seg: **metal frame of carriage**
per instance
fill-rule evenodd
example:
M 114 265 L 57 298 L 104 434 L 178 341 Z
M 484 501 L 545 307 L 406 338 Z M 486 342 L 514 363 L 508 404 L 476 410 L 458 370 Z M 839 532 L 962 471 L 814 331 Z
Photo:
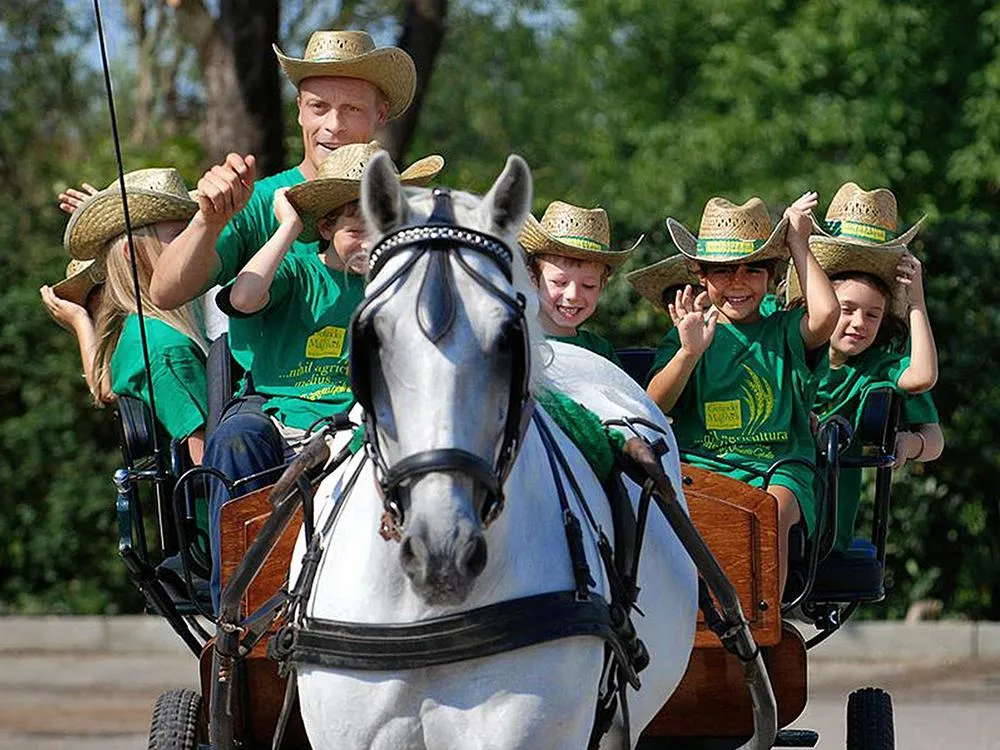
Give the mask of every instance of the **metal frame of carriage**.
M 856 437 L 845 422 L 835 420 L 824 426 L 820 471 L 830 479 L 820 507 L 825 531 L 811 544 L 801 535 L 790 551 L 790 583 L 781 609 L 813 624 L 819 632 L 801 647 L 802 684 L 792 689 L 804 691 L 805 650 L 818 645 L 840 628 L 862 603 L 880 601 L 884 596 L 884 570 L 895 432 L 899 409 L 898 397 L 888 391 L 878 391 L 870 395 Z M 208 578 L 207 544 L 197 525 L 196 501 L 189 482 L 177 480 L 190 471 L 183 445 L 170 445 L 170 470 L 158 470 L 151 454 L 151 419 L 144 403 L 123 397 L 118 406 L 125 467 L 115 474 L 121 555 L 132 579 L 144 596 L 148 610 L 162 615 L 201 663 L 203 694 L 210 693 L 214 675 L 211 660 L 210 607 L 199 591 L 198 580 Z M 233 720 L 239 748 L 270 747 L 272 738 L 266 729 L 277 721 L 283 689 L 276 667 L 259 649 L 236 660 Z M 870 467 L 876 470 L 875 510 L 871 539 L 859 539 L 846 556 L 831 555 L 836 526 L 836 478 L 840 467 Z M 150 748 L 208 748 L 208 707 L 197 692 L 175 689 L 160 696 L 154 708 L 150 737 Z M 851 694 L 848 705 L 848 750 L 886 750 L 893 747 L 892 705 L 887 692 L 866 687 Z M 663 747 L 715 750 L 739 747 L 748 740 L 748 733 L 671 733 L 670 723 L 653 721 L 638 745 L 647 750 Z M 819 741 L 815 731 L 780 730 L 773 747 L 812 747 Z M 643 375 L 651 357 L 650 350 L 625 350 L 620 353 L 628 371 Z M 252 478 L 229 484 L 234 506 L 251 500 L 266 511 L 266 491 L 239 497 Z M 309 747 L 294 711 L 282 748 Z M 764 648 L 765 658 L 797 658 L 799 645 L 792 645 L 795 657 L 785 657 L 789 647 L 783 633 L 781 643 L 772 649 Z M 851 439 L 862 440 L 867 449 L 861 458 L 840 455 Z M 698 699 L 726 704 L 727 688 L 716 685 Z M 744 687 L 735 709 L 752 722 Z M 223 338 L 212 353 L 214 361 L 228 362 L 228 355 Z M 181 569 L 163 567 L 157 560 L 168 557 L 181 561 Z M 792 719 L 781 717 L 781 727 L 796 719 L 804 706 L 804 693 Z M 159 550 L 153 554 L 150 535 L 159 538 Z M 784 700 L 779 683 L 776 691 L 779 708 Z M 713 659 L 733 659 L 721 651 Z M 152 492 L 143 492 L 142 487 L 152 485 Z

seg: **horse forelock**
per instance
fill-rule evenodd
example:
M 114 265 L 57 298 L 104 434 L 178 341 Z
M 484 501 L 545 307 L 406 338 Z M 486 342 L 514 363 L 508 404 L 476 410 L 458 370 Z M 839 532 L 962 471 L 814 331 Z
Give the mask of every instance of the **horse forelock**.
M 530 386 L 533 394 L 550 387 L 547 368 L 552 359 L 552 351 L 546 340 L 538 318 L 539 308 L 538 293 L 533 283 L 521 248 L 514 233 L 496 234 L 495 229 L 487 225 L 481 209 L 483 198 L 463 191 L 452 191 L 451 195 L 456 221 L 458 225 L 493 235 L 504 241 L 512 250 L 512 285 L 515 292 L 523 295 L 526 301 L 525 310 L 525 319 L 531 354 Z M 405 221 L 398 229 L 408 226 L 419 226 L 427 222 L 433 210 L 434 200 L 431 189 L 407 187 L 404 191 L 408 210 Z

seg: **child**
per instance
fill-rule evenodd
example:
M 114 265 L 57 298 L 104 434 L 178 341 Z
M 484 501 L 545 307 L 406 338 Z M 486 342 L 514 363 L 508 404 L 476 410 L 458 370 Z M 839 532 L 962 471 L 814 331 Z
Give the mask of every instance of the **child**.
M 908 397 L 904 405 L 904 422 L 911 427 L 898 433 L 896 443 L 897 466 L 908 460 L 928 461 L 938 457 L 944 444 L 930 396 L 917 397 L 932 388 L 938 376 L 937 355 L 924 298 L 921 264 L 905 247 L 916 234 L 922 220 L 901 235 L 896 233 L 897 219 L 896 199 L 888 189 L 865 190 L 849 182 L 836 193 L 825 218 L 830 231 L 820 231 L 809 238 L 810 249 L 832 281 L 839 302 L 840 316 L 830 341 L 828 366 L 821 369 L 814 410 L 821 420 L 838 413 L 856 426 L 866 394 L 874 388 L 889 386 Z M 861 470 L 843 471 L 839 482 L 838 525 L 835 549 L 842 552 L 850 546 L 861 490 Z M 788 301 L 791 306 L 802 296 L 798 276 L 790 268 L 788 280 Z M 909 356 L 903 355 L 900 345 L 908 327 Z
M 529 216 L 519 239 L 526 253 L 533 280 L 539 291 L 541 325 L 548 338 L 567 342 L 593 351 L 621 366 L 611 341 L 580 327 L 595 311 L 599 296 L 612 272 L 629 258 L 641 239 L 625 251 L 612 251 L 610 247 L 610 230 L 608 216 L 602 208 L 587 209 L 555 200 L 547 208 L 540 222 Z
M 683 293 L 685 287 L 690 286 L 695 297 L 705 290 L 701 287 L 699 277 L 688 266 L 694 263 L 682 254 L 676 254 L 638 270 L 628 273 L 626 278 L 637 292 L 652 303 L 656 308 L 669 315 L 668 310 L 669 305 L 674 302 L 678 293 Z
M 276 231 L 217 297 L 218 306 L 229 316 L 254 322 L 247 339 L 254 357 L 250 372 L 254 393 L 228 405 L 206 448 L 206 464 L 222 471 L 233 481 L 282 465 L 305 441 L 308 429 L 317 421 L 349 409 L 354 401 L 350 388 L 348 331 L 352 314 L 363 298 L 365 273 L 367 266 L 367 231 L 358 200 L 362 175 L 370 159 L 383 148 L 376 142 L 340 146 L 323 162 L 316 179 L 274 192 L 274 213 L 279 225 Z M 432 155 L 413 164 L 399 176 L 406 185 L 425 185 L 443 168 L 443 158 Z M 214 483 L 209 510 L 213 559 L 219 561 L 218 529 L 222 504 L 229 498 L 226 489 Z M 325 251 L 313 256 L 288 251 L 303 231 L 318 231 Z M 213 568 L 212 595 L 218 606 L 219 582 L 217 563 Z
M 195 311 L 189 304 L 168 312 L 153 305 L 148 294 L 153 267 L 164 246 L 175 238 L 198 209 L 176 169 L 155 168 L 133 171 L 124 176 L 132 227 L 157 419 L 172 438 L 186 441 L 192 461 L 200 463 L 204 442 L 204 425 L 207 408 L 205 369 L 206 344 Z M 64 246 L 76 260 L 96 260 L 92 268 L 104 268 L 106 279 L 93 322 L 89 314 L 85 324 L 78 309 L 75 314 L 83 358 L 92 358 L 93 368 L 89 381 L 98 398 L 106 401 L 109 392 L 136 397 L 148 403 L 150 382 L 144 365 L 132 269 L 118 181 L 85 199 L 73 213 L 66 228 Z M 93 345 L 85 343 L 92 325 Z
M 680 251 L 692 261 L 705 291 L 695 297 L 689 286 L 667 306 L 674 325 L 659 347 L 647 391 L 672 418 L 678 442 L 691 462 L 758 486 L 763 482 L 761 475 L 779 458 L 799 457 L 812 461 L 815 453 L 808 416 L 812 402 L 811 373 L 806 353 L 825 345 L 836 323 L 836 300 L 830 283 L 810 253 L 807 241 L 817 194 L 808 192 L 791 206 L 773 231 L 767 209 L 760 198 L 752 198 L 739 207 L 722 198 L 712 198 L 706 206 L 697 238 L 671 218 L 667 226 Z M 787 575 L 787 540 L 790 529 L 803 518 L 809 533 L 814 532 L 816 519 L 812 473 L 804 466 L 793 464 L 781 467 L 770 480 L 767 491 L 777 499 L 779 530 L 779 572 L 782 589 Z M 790 252 L 793 262 L 807 281 L 805 309 L 761 316 L 760 305 L 774 280 L 776 263 Z M 741 469 L 719 462 L 715 458 L 736 463 Z

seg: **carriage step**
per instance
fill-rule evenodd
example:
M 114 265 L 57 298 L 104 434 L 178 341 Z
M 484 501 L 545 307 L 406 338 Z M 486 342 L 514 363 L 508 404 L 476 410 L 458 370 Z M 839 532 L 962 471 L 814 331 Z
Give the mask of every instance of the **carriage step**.
M 819 734 L 813 730 L 791 729 L 786 729 L 778 732 L 773 747 L 780 748 L 814 747 L 818 744 L 819 738 Z

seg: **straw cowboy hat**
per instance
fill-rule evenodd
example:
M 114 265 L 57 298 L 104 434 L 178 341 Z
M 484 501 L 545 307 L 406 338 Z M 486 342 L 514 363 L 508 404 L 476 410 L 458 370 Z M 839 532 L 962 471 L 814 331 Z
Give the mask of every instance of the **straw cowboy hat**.
M 697 238 L 679 222 L 671 218 L 667 218 L 667 228 L 674 242 L 683 255 L 697 262 L 708 264 L 727 264 L 756 262 L 770 259 L 783 260 L 789 256 L 785 240 L 788 219 L 783 218 L 772 228 L 769 214 L 765 203 L 759 197 L 752 197 L 741 205 L 736 205 L 724 198 L 714 197 L 707 202 L 701 220 Z
M 309 39 L 303 58 L 295 58 L 285 55 L 276 45 L 272 45 L 279 62 L 286 75 L 297 88 L 303 79 L 311 77 L 344 77 L 364 80 L 376 86 L 388 99 L 390 106 L 388 118 L 393 119 L 403 114 L 410 105 L 416 89 L 416 71 L 414 62 L 406 52 L 396 47 L 377 48 L 370 35 L 363 31 L 316 31 Z
M 642 236 L 628 249 L 615 251 L 610 248 L 610 226 L 607 214 L 603 208 L 586 209 L 560 201 L 553 201 L 546 209 L 540 222 L 530 214 L 518 238 L 527 255 L 550 254 L 606 264 L 612 272 L 628 259 L 642 240 Z
M 92 260 L 71 260 L 66 268 L 65 278 L 54 285 L 51 290 L 58 298 L 84 306 L 89 295 L 93 288 L 103 283 L 105 279 L 105 271 L 103 263 Z
M 348 144 L 335 149 L 321 164 L 316 178 L 289 188 L 287 195 L 290 201 L 303 216 L 303 223 L 307 226 L 313 226 L 316 220 L 346 204 L 359 199 L 361 179 L 366 167 L 374 155 L 385 149 L 377 140 L 362 144 Z M 438 155 L 429 155 L 415 162 L 399 174 L 400 182 L 408 186 L 424 186 L 440 172 L 444 165 L 444 159 Z
M 826 214 L 826 230 L 816 226 L 817 232 L 809 237 L 810 249 L 819 264 L 831 278 L 843 273 L 856 272 L 869 274 L 881 280 L 890 289 L 889 311 L 901 317 L 905 316 L 907 299 L 905 288 L 896 280 L 898 263 L 906 250 L 906 245 L 915 237 L 923 222 L 924 217 L 903 233 L 897 234 L 897 202 L 891 191 L 881 188 L 867 192 L 851 181 L 842 186 L 835 195 Z M 786 288 L 787 299 L 792 302 L 803 295 L 794 266 L 789 266 Z
M 700 283 L 699 277 L 688 268 L 689 259 L 682 254 L 675 254 L 670 257 L 643 268 L 627 273 L 626 278 L 639 294 L 648 300 L 659 309 L 668 312 L 663 299 L 663 292 L 670 287 L 689 284 L 693 287 L 698 287 Z
M 898 222 L 896 198 L 890 190 L 883 188 L 867 191 L 851 181 L 841 187 L 834 196 L 827 211 L 824 226 L 817 225 L 809 244 L 836 244 L 854 247 L 906 246 L 916 236 L 926 216 L 922 218 L 901 234 L 897 230 Z
M 163 221 L 188 220 L 198 211 L 198 204 L 191 197 L 178 171 L 171 168 L 148 168 L 127 173 L 124 177 L 131 227 L 137 229 Z M 87 198 L 71 215 L 64 234 L 64 246 L 73 258 L 80 260 L 92 259 L 98 256 L 108 241 L 125 232 L 124 212 L 119 184 L 117 180 L 105 189 Z

